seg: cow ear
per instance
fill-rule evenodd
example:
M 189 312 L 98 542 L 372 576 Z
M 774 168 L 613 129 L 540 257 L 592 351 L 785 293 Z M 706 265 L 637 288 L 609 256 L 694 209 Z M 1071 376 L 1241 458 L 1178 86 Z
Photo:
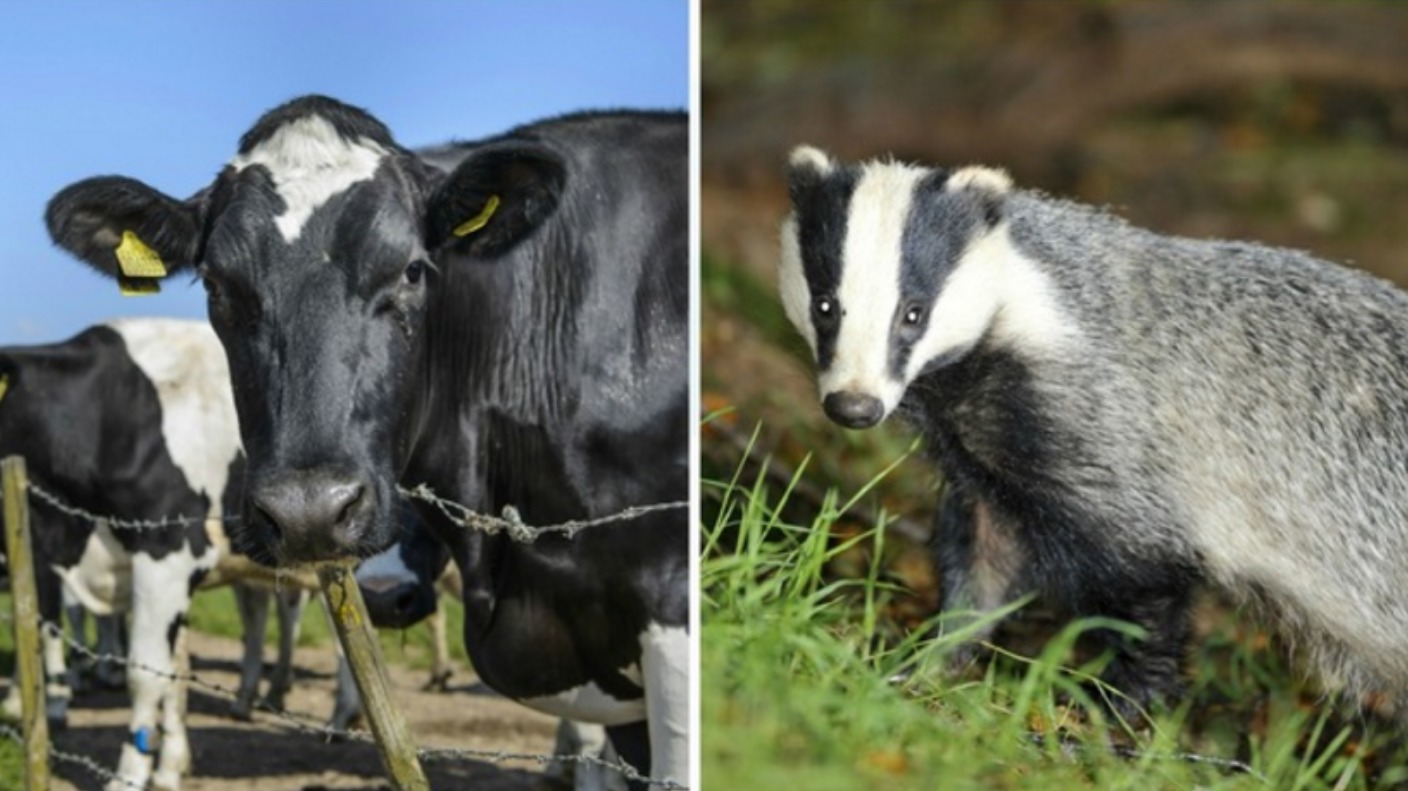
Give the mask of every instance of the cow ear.
M 143 283 L 154 284 L 156 280 L 194 265 L 199 250 L 202 197 L 198 196 L 188 201 L 176 200 L 136 180 L 119 177 L 99 177 L 81 181 L 64 188 L 50 200 L 44 217 L 53 242 L 102 273 L 118 280 L 125 285 Z
M 482 258 L 497 257 L 507 252 L 532 233 L 555 212 L 566 182 L 566 168 L 561 159 L 543 147 L 523 144 L 506 144 L 486 147 L 473 153 L 459 164 L 434 192 L 426 208 L 425 233 L 426 248 L 437 253 L 444 251 Z

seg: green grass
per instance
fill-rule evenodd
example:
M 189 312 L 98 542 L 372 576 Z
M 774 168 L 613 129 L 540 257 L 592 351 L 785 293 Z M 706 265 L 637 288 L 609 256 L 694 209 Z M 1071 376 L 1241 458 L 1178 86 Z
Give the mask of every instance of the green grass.
M 1082 663 L 1074 649 L 1082 631 L 1112 624 L 1086 620 L 1064 627 L 1031 656 L 999 649 L 994 660 L 962 676 L 943 669 L 963 634 L 926 639 L 927 630 L 901 632 L 886 622 L 887 604 L 902 593 L 885 572 L 885 530 L 838 538 L 832 528 L 881 478 L 845 496 L 832 487 L 820 508 L 795 508 L 791 486 L 778 486 L 742 467 L 727 480 L 706 480 L 705 556 L 702 565 L 702 752 L 706 788 L 837 788 L 1051 789 L 1055 788 L 1360 789 L 1373 787 L 1356 746 L 1377 746 L 1384 740 L 1343 724 L 1330 706 L 1306 705 L 1315 695 L 1301 688 L 1262 633 L 1228 616 L 1195 649 L 1189 663 L 1189 695 L 1179 710 L 1154 712 L 1151 726 L 1133 732 L 1105 719 L 1086 693 L 1102 658 Z M 836 559 L 860 549 L 870 559 L 859 576 L 841 577 L 832 572 Z M 1379 765 L 1379 781 L 1402 780 L 1402 771 Z M 1245 763 L 1246 771 L 1192 757 Z M 903 684 L 888 681 L 901 671 L 911 674 Z M 809 474 L 805 461 L 793 483 Z

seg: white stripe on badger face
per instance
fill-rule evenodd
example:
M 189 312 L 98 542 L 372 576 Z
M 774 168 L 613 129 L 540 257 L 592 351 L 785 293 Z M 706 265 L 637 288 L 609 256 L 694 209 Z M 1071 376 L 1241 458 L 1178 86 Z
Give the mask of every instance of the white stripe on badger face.
M 285 203 L 287 209 L 274 220 L 284 240 L 291 243 L 298 238 L 311 215 L 332 197 L 358 182 L 371 179 L 381 160 L 388 152 L 384 147 L 363 137 L 354 143 L 343 140 L 330 122 L 320 116 L 312 115 L 286 124 L 248 153 L 237 156 L 230 164 L 238 171 L 253 165 L 264 165 L 270 172 L 278 193 Z
M 914 346 L 906 372 L 906 384 L 918 376 L 928 361 L 972 348 L 990 331 L 994 343 L 1030 354 L 1055 353 L 1077 335 L 1078 331 L 1061 309 L 1052 284 L 1036 265 L 1012 245 L 1005 222 L 971 241 L 946 281 L 932 312 L 925 334 Z
M 779 293 L 785 314 L 808 343 L 815 359 L 817 351 L 817 336 L 811 321 L 811 296 L 801 258 L 796 217 L 794 213 L 787 217 L 781 228 L 781 256 L 779 270 Z
M 851 199 L 843 249 L 841 280 L 837 295 L 842 314 L 831 366 L 819 374 L 819 388 L 822 399 L 833 393 L 846 392 L 869 395 L 881 399 L 887 416 L 903 397 L 905 383 L 897 381 L 889 374 L 890 344 L 894 318 L 901 299 L 900 281 L 903 237 L 915 187 L 928 171 L 895 163 L 873 163 L 865 166 Z
M 109 326 L 122 336 L 129 355 L 156 389 L 162 412 L 162 435 L 171 458 L 194 491 L 204 493 L 210 500 L 209 518 L 219 518 L 230 465 L 240 448 L 239 430 L 225 354 L 210 326 L 204 322 L 149 319 L 129 319 L 110 322 Z

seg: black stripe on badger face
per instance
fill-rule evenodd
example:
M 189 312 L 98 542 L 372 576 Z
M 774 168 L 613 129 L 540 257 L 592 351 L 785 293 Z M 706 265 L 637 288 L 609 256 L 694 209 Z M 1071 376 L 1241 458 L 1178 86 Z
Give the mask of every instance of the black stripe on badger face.
M 984 233 L 1001 219 L 987 209 L 984 201 L 977 199 L 968 191 L 949 190 L 949 171 L 935 170 L 919 181 L 915 187 L 901 242 L 900 299 L 895 311 L 889 358 L 890 374 L 898 381 L 910 381 L 910 359 L 916 345 L 927 334 L 938 297 L 967 249 L 969 242 Z M 926 368 L 940 367 L 949 355 L 942 355 L 940 359 L 922 361 Z
M 793 171 L 790 188 L 795 214 L 796 234 L 803 271 L 810 291 L 810 323 L 815 333 L 815 352 L 819 369 L 829 368 L 834 354 L 836 340 L 847 306 L 839 303 L 838 294 L 842 277 L 843 251 L 847 228 L 848 207 L 860 177 L 859 168 L 841 167 L 824 174 L 811 170 Z

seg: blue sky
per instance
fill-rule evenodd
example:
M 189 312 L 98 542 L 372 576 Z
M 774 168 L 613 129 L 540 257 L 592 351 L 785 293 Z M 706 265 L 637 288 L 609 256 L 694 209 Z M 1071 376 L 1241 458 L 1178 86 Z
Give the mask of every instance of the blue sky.
M 0 345 L 65 339 L 90 324 L 121 315 L 205 316 L 204 291 L 184 277 L 171 278 L 157 297 L 121 297 L 115 285 L 51 246 L 42 223 L 43 206 L 56 191 L 79 178 L 109 174 L 132 176 L 181 198 L 206 185 L 235 151 L 237 139 L 265 110 L 302 93 L 323 93 L 368 109 L 388 125 L 402 145 L 415 146 L 490 134 L 546 115 L 592 107 L 684 108 L 689 101 L 688 0 L 637 0 L 633 2 L 463 2 L 435 1 L 361 2 L 240 0 L 236 2 L 55 2 L 8 3 L 0 14 L 0 162 Z

